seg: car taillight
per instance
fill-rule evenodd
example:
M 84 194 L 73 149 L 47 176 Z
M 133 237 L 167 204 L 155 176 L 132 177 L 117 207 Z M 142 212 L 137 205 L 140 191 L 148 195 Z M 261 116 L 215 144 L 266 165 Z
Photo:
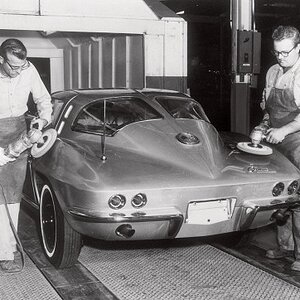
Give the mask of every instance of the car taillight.
M 273 196 L 278 196 L 283 192 L 284 188 L 284 184 L 281 182 L 277 183 L 273 188 L 272 193 Z
M 126 200 L 125 196 L 121 195 L 122 194 L 119 194 L 112 196 L 108 201 L 109 206 L 113 209 L 120 209 L 125 206 L 126 202 Z
M 147 201 L 147 199 L 146 195 L 142 193 L 139 193 L 137 194 L 132 198 L 131 203 L 134 208 L 140 208 L 146 205 Z
M 296 192 L 297 192 L 299 185 L 297 180 L 295 180 L 289 185 L 287 191 L 288 189 L 288 194 L 290 195 Z

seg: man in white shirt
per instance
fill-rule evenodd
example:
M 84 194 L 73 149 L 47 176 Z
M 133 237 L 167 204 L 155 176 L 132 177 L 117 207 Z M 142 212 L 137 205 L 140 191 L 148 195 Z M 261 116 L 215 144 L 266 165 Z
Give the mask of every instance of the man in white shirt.
M 12 159 L 5 155 L 4 150 L 9 144 L 17 140 L 27 129 L 24 114 L 28 109 L 27 104 L 30 92 L 37 107 L 39 118 L 33 120 L 31 125 L 41 129 L 51 122 L 52 107 L 51 98 L 36 69 L 27 59 L 27 50 L 21 41 L 17 39 L 7 39 L 0 45 L 0 226 L 1 230 L 0 239 L 0 271 L 8 273 L 19 272 L 21 267 L 15 258 L 17 252 L 16 241 L 8 220 L 8 215 L 6 211 L 5 204 L 6 202 L 15 227 L 17 229 L 19 211 L 22 191 L 26 173 L 27 158 L 27 154 L 23 153 L 16 159 Z
M 270 143 L 275 144 L 277 149 L 281 152 L 300 169 L 300 57 L 299 53 L 300 47 L 300 36 L 299 32 L 295 27 L 289 26 L 279 26 L 274 31 L 272 36 L 274 49 L 273 51 L 278 63 L 274 65 L 268 70 L 266 78 L 266 86 L 264 90 L 263 99 L 261 106 L 265 113 L 262 122 L 271 128 L 267 131 L 266 141 Z M 279 248 L 266 251 L 266 256 L 272 259 L 293 255 L 297 258 L 290 268 L 295 271 L 300 271 L 300 209 L 297 208 L 292 211 L 291 217 L 286 224 L 277 228 L 277 237 Z

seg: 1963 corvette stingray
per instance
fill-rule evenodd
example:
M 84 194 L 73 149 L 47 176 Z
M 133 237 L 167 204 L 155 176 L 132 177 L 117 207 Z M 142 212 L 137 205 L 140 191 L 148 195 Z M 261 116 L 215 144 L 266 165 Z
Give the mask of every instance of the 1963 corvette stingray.
M 24 187 L 24 200 L 39 211 L 41 239 L 44 251 L 50 262 L 59 269 L 76 263 L 82 244 L 82 237 L 87 236 L 103 240 L 136 240 L 169 239 L 206 236 L 241 231 L 270 224 L 270 218 L 276 210 L 288 208 L 298 203 L 297 191 L 299 184 L 300 173 L 287 159 L 274 149 L 272 154 L 263 156 L 244 153 L 236 148 L 238 142 L 250 140 L 247 136 L 231 133 L 218 133 L 205 114 L 200 104 L 188 96 L 174 91 L 147 89 L 140 90 L 126 89 L 92 89 L 56 92 L 52 95 L 54 107 L 53 126 L 59 134 L 55 144 L 45 155 L 39 158 L 29 157 L 26 183 Z

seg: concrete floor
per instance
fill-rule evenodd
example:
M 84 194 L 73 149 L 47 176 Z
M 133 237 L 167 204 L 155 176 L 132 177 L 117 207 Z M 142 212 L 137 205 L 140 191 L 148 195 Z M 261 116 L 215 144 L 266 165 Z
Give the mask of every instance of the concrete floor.
M 294 273 L 288 270 L 293 258 L 286 258 L 278 260 L 265 259 L 265 250 L 276 247 L 276 235 L 275 226 L 270 226 L 249 232 L 248 240 L 231 247 L 232 242 L 228 237 L 200 239 L 173 240 L 168 242 L 156 241 L 145 243 L 137 243 L 132 246 L 115 245 L 87 239 L 78 262 L 74 267 L 62 270 L 57 270 L 49 264 L 44 255 L 40 245 L 34 214 L 23 207 L 20 214 L 20 223 L 19 234 L 26 252 L 27 263 L 23 274 L 13 276 L 19 282 L 39 282 L 34 278 L 39 274 L 45 281 L 45 285 L 39 277 L 42 286 L 36 289 L 36 296 L 22 298 L 21 293 L 29 290 L 26 286 L 11 285 L 11 289 L 16 295 L 4 299 L 28 300 L 41 299 L 40 293 L 44 292 L 42 300 L 53 299 L 53 292 L 59 299 L 70 300 L 97 299 L 101 300 L 170 299 L 201 299 L 240 300 L 239 292 L 243 292 L 248 297 L 242 299 L 255 300 L 264 291 L 268 291 L 269 295 L 275 293 L 272 297 L 262 299 L 300 299 L 300 274 Z M 247 282 L 253 280 L 253 274 L 260 274 L 254 276 L 263 276 L 255 280 L 249 291 Z M 206 281 L 217 284 L 214 290 L 207 290 Z M 276 293 L 268 285 L 269 280 L 276 281 Z M 10 282 L 1 281 L 0 275 L 0 300 L 2 289 Z M 266 276 L 271 276 L 267 281 L 261 280 Z M 288 296 L 279 296 L 283 290 Z M 218 280 L 223 283 L 218 288 Z M 225 273 L 223 268 L 230 267 Z M 156 291 L 157 296 L 153 296 L 153 291 Z M 207 295 L 207 299 L 199 295 Z M 34 270 L 29 269 L 35 266 Z M 236 281 L 238 277 L 238 286 Z

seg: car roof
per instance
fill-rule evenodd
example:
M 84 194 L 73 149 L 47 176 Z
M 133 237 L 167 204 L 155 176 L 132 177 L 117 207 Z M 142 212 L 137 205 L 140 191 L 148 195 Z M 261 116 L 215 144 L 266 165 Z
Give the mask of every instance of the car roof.
M 93 98 L 98 98 L 121 95 L 124 94 L 129 94 L 136 93 L 134 90 L 130 89 L 73 89 L 71 90 L 59 91 L 52 94 L 52 97 L 63 100 L 64 99 L 70 99 L 76 96 L 87 96 Z
M 100 88 L 98 89 L 76 89 L 56 92 L 52 94 L 52 97 L 57 99 L 64 100 L 69 100 L 77 96 L 83 96 L 83 98 L 88 97 L 89 99 L 93 99 L 109 97 L 129 95 L 137 95 L 142 94 L 145 96 L 154 96 L 158 95 L 163 96 L 173 95 L 180 96 L 186 96 L 188 95 L 173 90 L 159 89 L 147 88 L 139 89 L 117 88 Z

